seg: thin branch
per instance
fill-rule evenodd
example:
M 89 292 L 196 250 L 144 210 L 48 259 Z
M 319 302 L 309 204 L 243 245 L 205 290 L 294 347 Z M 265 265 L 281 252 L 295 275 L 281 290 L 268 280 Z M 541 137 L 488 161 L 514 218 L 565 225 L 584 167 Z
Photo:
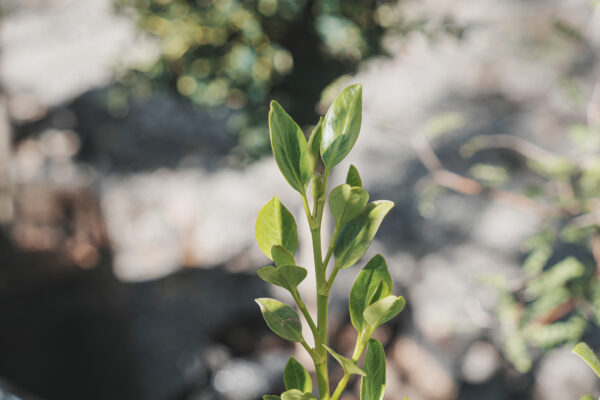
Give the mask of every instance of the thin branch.
M 477 150 L 486 149 L 495 149 L 502 148 L 514 151 L 529 159 L 542 163 L 554 162 L 561 161 L 563 158 L 549 151 L 526 140 L 513 135 L 503 134 L 497 134 L 493 135 L 479 136 L 476 138 L 478 146 L 477 145 Z
M 557 212 L 553 207 L 540 203 L 520 194 L 496 189 L 486 188 L 480 183 L 475 180 L 450 171 L 445 168 L 431 147 L 424 134 L 418 134 L 412 141 L 412 145 L 417 155 L 429 172 L 436 183 L 442 186 L 458 192 L 470 195 L 482 195 L 494 200 L 508 204 L 541 216 L 547 216 Z M 503 143 L 508 145 L 509 141 L 495 141 L 495 144 Z

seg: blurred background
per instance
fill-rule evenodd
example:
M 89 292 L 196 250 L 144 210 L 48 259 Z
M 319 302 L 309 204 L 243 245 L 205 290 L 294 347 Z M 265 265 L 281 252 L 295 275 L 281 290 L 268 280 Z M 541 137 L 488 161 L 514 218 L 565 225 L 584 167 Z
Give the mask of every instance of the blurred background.
M 600 395 L 600 379 L 569 350 L 580 339 L 600 347 L 600 58 L 600 5 L 592 0 L 0 0 L 0 400 L 254 400 L 283 389 L 282 372 L 290 353 L 305 361 L 302 351 L 285 343 L 268 330 L 253 299 L 268 296 L 286 299 L 285 294 L 266 285 L 254 273 L 268 262 L 254 242 L 254 219 L 260 207 L 275 194 L 298 216 L 301 240 L 297 262 L 310 267 L 311 254 L 300 201 L 285 183 L 270 154 L 266 120 L 269 100 L 277 99 L 308 133 L 343 86 L 363 82 L 363 126 L 354 150 L 332 178 L 333 185 L 343 179 L 349 163 L 356 165 L 372 198 L 396 202 L 367 255 L 385 254 L 399 294 L 409 303 L 399 318 L 377 332 L 388 353 L 387 398 L 419 400 L 484 399 L 578 399 L 585 394 Z M 347 295 L 362 263 L 340 275 L 331 304 L 331 339 L 335 349 L 348 354 L 355 338 L 347 310 Z M 357 399 L 354 381 L 343 399 Z M 310 281 L 301 288 L 310 294 Z

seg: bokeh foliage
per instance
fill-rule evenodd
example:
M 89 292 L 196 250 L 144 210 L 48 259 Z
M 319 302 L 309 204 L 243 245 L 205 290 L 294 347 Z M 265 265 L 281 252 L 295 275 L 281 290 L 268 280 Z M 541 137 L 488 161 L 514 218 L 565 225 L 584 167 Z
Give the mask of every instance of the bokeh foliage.
M 268 150 L 268 136 L 265 124 L 268 98 L 278 98 L 302 125 L 313 123 L 314 107 L 323 89 L 338 77 L 355 70 L 359 62 L 373 55 L 382 54 L 382 38 L 386 28 L 402 25 L 395 0 L 114 0 L 118 11 L 136 17 L 139 28 L 158 39 L 161 51 L 159 58 L 152 63 L 135 67 L 121 79 L 123 84 L 137 88 L 132 92 L 147 93 L 169 86 L 198 106 L 217 108 L 226 111 L 230 133 L 238 135 L 241 148 L 252 156 Z
M 509 148 L 522 156 L 529 171 L 515 179 L 516 172 L 509 167 L 484 163 L 473 163 L 469 170 L 470 176 L 464 178 L 481 187 L 479 194 L 499 199 L 508 193 L 514 206 L 532 211 L 541 216 L 539 230 L 522 244 L 524 257 L 519 278 L 510 280 L 502 276 L 486 276 L 485 281 L 496 288 L 498 294 L 497 317 L 500 326 L 504 356 L 521 372 L 529 372 L 538 354 L 559 345 L 577 343 L 591 327 L 600 325 L 600 128 L 592 126 L 576 125 L 569 128 L 566 145 L 573 150 L 567 155 L 558 155 L 522 139 L 505 135 L 478 136 L 465 143 L 460 152 L 468 159 L 477 153 Z M 461 191 L 434 181 L 421 192 L 419 211 L 425 217 L 432 217 L 435 210 L 435 201 L 448 188 Z M 448 124 L 444 131 L 455 129 L 459 124 Z M 433 138 L 440 135 L 428 135 Z

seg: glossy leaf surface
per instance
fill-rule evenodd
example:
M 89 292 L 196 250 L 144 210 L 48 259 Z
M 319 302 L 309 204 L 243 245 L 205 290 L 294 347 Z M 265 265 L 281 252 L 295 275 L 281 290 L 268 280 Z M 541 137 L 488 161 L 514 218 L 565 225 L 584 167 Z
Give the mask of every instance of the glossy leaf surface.
M 349 374 L 355 374 L 363 376 L 367 375 L 364 371 L 350 359 L 343 356 L 336 352 L 332 349 L 324 345 L 326 349 L 332 356 L 341 365 L 345 372 Z
M 298 313 L 291 307 L 277 300 L 268 298 L 260 298 L 255 300 L 259 305 L 265 321 L 271 330 L 279 336 L 289 341 L 298 342 L 302 340 L 302 329 L 300 319 Z
M 322 137 L 323 126 L 324 118 L 320 117 L 318 124 L 316 125 L 311 134 L 308 141 L 308 150 L 309 170 L 311 174 L 315 171 L 317 164 L 320 152 L 320 148 Z
M 299 266 L 293 265 L 283 265 L 276 268 L 272 266 L 267 266 L 262 268 L 257 271 L 257 275 L 263 280 L 274 285 L 282 287 L 292 292 L 307 276 L 307 270 Z
M 369 194 L 363 189 L 359 187 L 352 187 L 347 184 L 342 184 L 331 191 L 329 199 L 329 206 L 332 214 L 338 226 L 342 226 L 353 219 L 360 214 L 368 202 Z
M 340 93 L 331 106 L 326 114 L 323 129 L 321 144 L 321 156 L 326 167 L 331 168 L 343 160 L 353 147 L 358 137 L 362 120 L 362 85 L 354 85 L 345 89 Z
M 290 357 L 285 367 L 284 372 L 284 382 L 286 390 L 297 389 L 303 393 L 312 391 L 312 381 L 310 376 L 308 372 L 294 357 Z
M 365 357 L 363 368 L 367 375 L 366 377 L 361 377 L 360 400 L 382 400 L 384 395 L 386 380 L 386 369 L 384 348 L 380 342 L 374 339 L 370 339 L 368 345 Z
M 365 323 L 372 327 L 380 326 L 394 317 L 401 312 L 405 305 L 405 299 L 401 296 L 398 297 L 391 295 L 379 300 L 368 306 L 363 313 L 363 318 Z
M 293 188 L 302 194 L 305 192 L 312 173 L 309 160 L 307 141 L 301 129 L 276 101 L 272 101 L 269 116 L 269 126 L 272 149 L 276 162 L 284 177 Z
M 393 286 L 392 279 L 390 275 L 384 258 L 379 253 L 370 260 L 357 277 L 350 293 L 349 304 L 351 322 L 358 332 L 361 332 L 363 327 L 363 313 L 367 306 L 391 294 Z M 385 285 L 380 285 L 382 281 Z
M 272 250 L 274 246 L 282 246 L 290 255 L 294 256 L 297 245 L 297 228 L 295 220 L 293 216 L 285 206 L 280 202 L 280 200 L 275 196 L 262 207 L 258 214 L 255 227 L 255 231 L 257 242 L 262 252 L 273 261 Z
M 370 245 L 383 219 L 393 206 L 393 203 L 389 201 L 376 201 L 368 204 L 358 216 L 343 226 L 337 239 L 334 248 L 335 263 L 338 268 L 346 268 L 355 264 L 364 254 Z
M 346 184 L 347 184 L 353 187 L 362 187 L 362 182 L 361 178 L 357 169 L 354 165 L 351 164 L 348 171 L 346 179 Z

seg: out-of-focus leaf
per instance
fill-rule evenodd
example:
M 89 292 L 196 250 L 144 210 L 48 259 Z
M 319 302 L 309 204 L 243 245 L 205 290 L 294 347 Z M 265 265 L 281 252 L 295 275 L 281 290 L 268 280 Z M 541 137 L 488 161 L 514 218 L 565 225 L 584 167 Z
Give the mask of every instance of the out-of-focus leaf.
M 593 369 L 596 374 L 600 377 L 600 360 L 597 356 L 587 344 L 583 342 L 579 342 L 573 349 L 572 352 L 580 357 Z
M 575 257 L 569 257 L 548 269 L 541 275 L 531 281 L 527 286 L 527 292 L 529 295 L 537 297 L 542 293 L 559 287 L 563 285 L 570 280 L 581 276 L 585 272 L 585 268 Z

